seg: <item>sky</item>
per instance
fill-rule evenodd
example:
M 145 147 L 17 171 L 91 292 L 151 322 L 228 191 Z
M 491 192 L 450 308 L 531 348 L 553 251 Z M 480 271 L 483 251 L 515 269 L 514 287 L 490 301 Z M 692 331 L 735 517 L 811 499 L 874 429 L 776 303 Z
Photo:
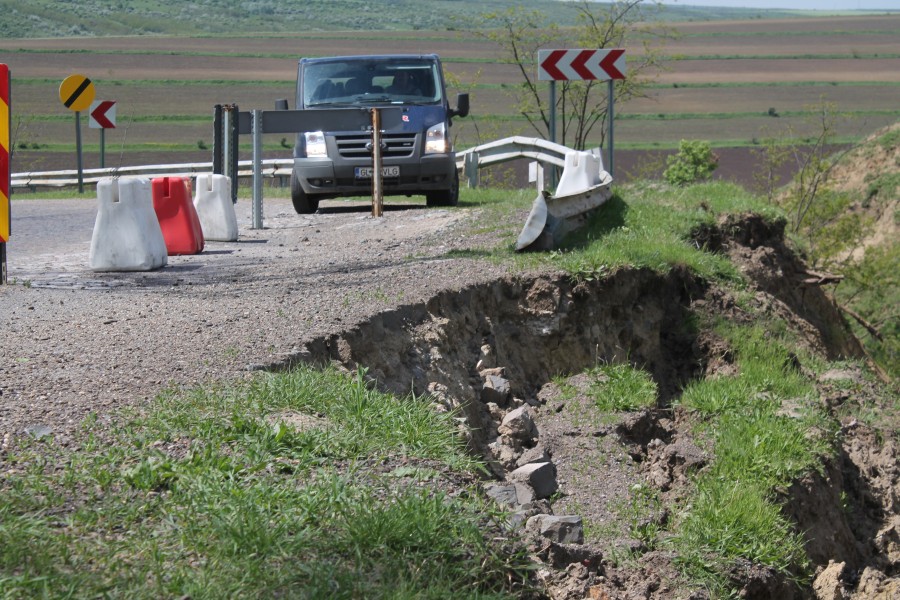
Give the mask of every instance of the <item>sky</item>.
M 799 9 L 812 10 L 833 10 L 866 9 L 876 10 L 891 9 L 900 9 L 900 0 L 660 0 L 665 4 L 681 5 L 753 8 Z

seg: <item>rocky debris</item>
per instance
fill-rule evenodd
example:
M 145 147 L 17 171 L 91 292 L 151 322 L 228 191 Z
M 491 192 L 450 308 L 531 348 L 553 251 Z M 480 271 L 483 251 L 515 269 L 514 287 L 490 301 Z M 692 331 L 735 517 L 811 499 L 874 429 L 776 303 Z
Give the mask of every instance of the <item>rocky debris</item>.
M 647 445 L 647 456 L 643 464 L 648 481 L 661 491 L 668 491 L 674 484 L 681 485 L 687 484 L 690 476 L 704 467 L 708 461 L 708 457 L 706 453 L 688 440 L 679 439 L 669 445 L 656 437 Z
M 845 589 L 843 581 L 846 576 L 846 562 L 835 563 L 834 561 L 829 561 L 829 563 L 816 577 L 813 583 L 813 590 L 817 600 L 844 600 L 849 597 L 849 593 Z
M 529 408 L 525 405 L 511 411 L 504 416 L 498 430 L 499 433 L 509 445 L 514 445 L 519 444 L 525 446 L 531 446 L 537 437 L 538 433 Z
M 544 462 L 542 463 L 531 463 L 516 469 L 508 475 L 512 481 L 526 483 L 534 490 L 536 498 L 541 499 L 548 498 L 557 491 L 558 485 L 556 479 L 556 470 L 552 462 Z
M 582 518 L 578 516 L 559 516 L 540 514 L 528 518 L 525 527 L 527 531 L 539 533 L 542 537 L 558 544 L 582 544 L 584 540 L 584 532 Z

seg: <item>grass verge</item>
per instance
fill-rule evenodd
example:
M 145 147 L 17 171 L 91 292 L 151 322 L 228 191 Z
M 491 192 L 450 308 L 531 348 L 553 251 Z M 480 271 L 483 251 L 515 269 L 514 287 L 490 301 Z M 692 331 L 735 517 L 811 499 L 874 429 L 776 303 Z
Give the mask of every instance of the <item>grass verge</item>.
M 147 414 L 135 416 L 110 444 L 90 436 L 78 452 L 56 452 L 50 440 L 36 441 L 13 456 L 0 486 L 0 594 L 4 597 L 185 597 L 200 598 L 293 596 L 306 598 L 507 597 L 525 580 L 524 558 L 514 550 L 488 540 L 495 512 L 473 493 L 451 496 L 441 490 L 448 479 L 463 479 L 479 466 L 465 454 L 452 418 L 436 414 L 425 399 L 392 397 L 367 388 L 361 373 L 351 380 L 332 370 L 321 372 L 303 366 L 287 374 L 261 375 L 245 386 L 229 390 L 202 389 L 162 396 Z

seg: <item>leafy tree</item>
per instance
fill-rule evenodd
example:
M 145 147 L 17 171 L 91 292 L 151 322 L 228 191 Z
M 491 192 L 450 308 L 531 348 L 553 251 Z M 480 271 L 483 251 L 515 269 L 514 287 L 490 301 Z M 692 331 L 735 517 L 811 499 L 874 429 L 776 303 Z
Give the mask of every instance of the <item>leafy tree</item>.
M 504 11 L 484 13 L 478 18 L 482 36 L 496 43 L 502 49 L 505 61 L 518 67 L 522 82 L 511 88 L 518 110 L 538 134 L 548 138 L 551 109 L 547 86 L 537 80 L 536 69 L 538 50 L 564 47 L 596 49 L 625 48 L 627 64 L 626 79 L 614 82 L 614 102 L 619 103 L 631 98 L 646 97 L 647 86 L 663 66 L 662 47 L 666 39 L 674 37 L 674 30 L 658 23 L 652 23 L 649 12 L 660 9 L 660 3 L 631 0 L 600 4 L 583 0 L 577 4 L 554 3 L 553 11 L 575 10 L 577 26 L 570 28 L 560 28 L 553 16 L 538 10 L 529 11 L 517 6 Z M 607 111 L 607 83 L 595 81 L 557 82 L 557 114 L 561 115 L 557 129 L 561 136 L 560 143 L 579 149 L 585 149 L 589 137 L 598 125 L 601 145 L 605 142 Z M 633 51 L 637 45 L 641 48 L 640 52 Z
M 686 185 L 705 180 L 709 178 L 718 165 L 718 157 L 712 151 L 709 143 L 704 141 L 697 141 L 681 140 L 678 154 L 667 157 L 667 167 L 663 174 L 666 181 L 674 185 Z

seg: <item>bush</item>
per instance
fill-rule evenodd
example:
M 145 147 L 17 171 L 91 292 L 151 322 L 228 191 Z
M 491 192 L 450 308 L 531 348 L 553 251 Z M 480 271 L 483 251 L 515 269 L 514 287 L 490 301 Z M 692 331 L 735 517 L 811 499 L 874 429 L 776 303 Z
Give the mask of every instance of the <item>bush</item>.
M 681 140 L 677 154 L 667 158 L 667 167 L 663 174 L 666 181 L 674 185 L 686 185 L 709 179 L 712 173 L 718 167 L 718 157 L 712 152 L 708 142 Z

